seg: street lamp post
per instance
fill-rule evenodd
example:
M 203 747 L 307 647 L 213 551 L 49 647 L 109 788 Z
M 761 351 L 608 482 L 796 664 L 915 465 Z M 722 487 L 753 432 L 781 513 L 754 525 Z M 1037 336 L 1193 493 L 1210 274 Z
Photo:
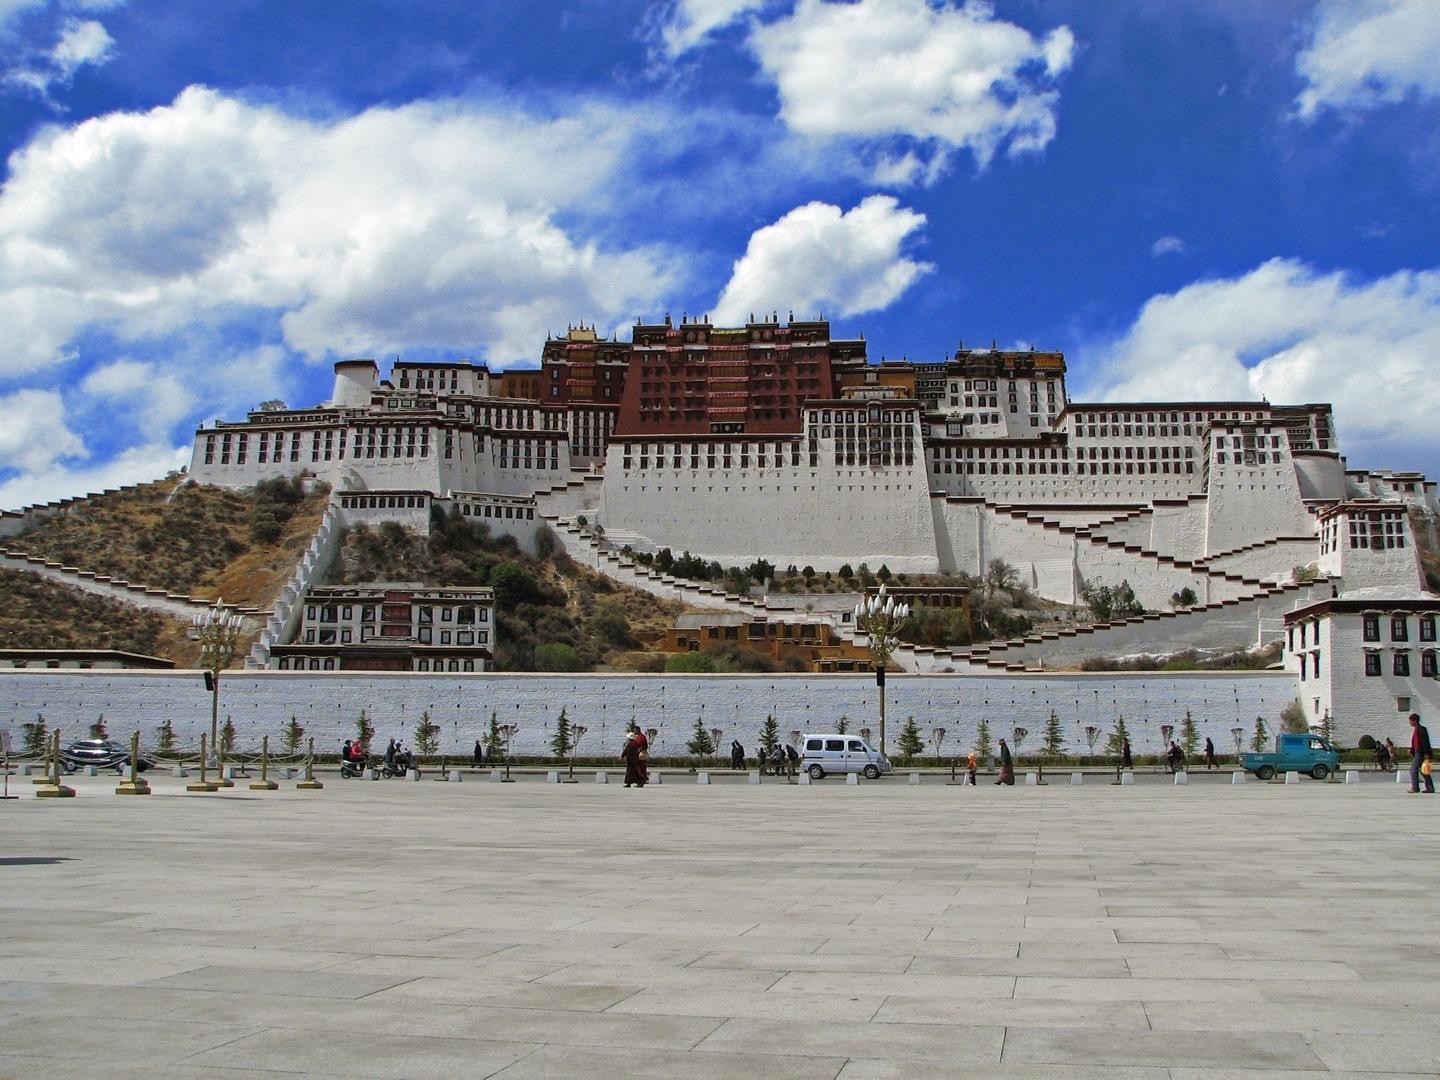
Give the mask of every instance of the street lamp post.
M 1029 733 L 1027 728 L 1017 726 L 1012 729 L 1012 740 L 1014 745 L 1015 757 L 1018 759 L 1021 748 Z M 1043 779 L 1043 762 L 1040 769 L 1041 774 L 1039 779 Z
M 931 733 L 931 737 L 936 749 L 936 759 L 937 767 L 939 767 L 941 762 L 941 748 L 946 735 L 946 729 L 942 727 L 933 727 Z
M 876 594 L 860 601 L 853 611 L 856 629 L 866 635 L 868 648 L 873 658 L 879 696 L 880 751 L 883 757 L 886 753 L 885 698 L 885 669 L 899 642 L 899 633 L 910 614 L 910 605 L 895 602 L 882 584 Z
M 514 782 L 510 775 L 511 756 L 510 749 L 511 738 L 519 731 L 519 724 L 511 724 L 499 725 L 499 730 L 504 739 L 505 755 L 505 774 L 501 782 L 506 783 Z
M 194 618 L 192 625 L 194 636 L 201 646 L 200 664 L 205 670 L 205 681 L 212 694 L 212 715 L 210 735 L 210 752 L 216 755 L 217 772 L 220 770 L 221 752 L 218 728 L 218 716 L 221 671 L 227 667 L 233 658 L 236 644 L 242 628 L 242 618 L 237 612 L 225 610 L 221 605 L 221 599 L 217 598 L 212 608 Z M 231 787 L 233 783 L 225 778 L 222 771 L 215 780 L 220 786 Z
M 573 738 L 570 753 L 569 771 L 566 783 L 577 783 L 574 776 L 575 759 L 578 753 L 578 745 L 580 740 L 589 729 L 585 726 L 577 725 L 572 728 Z

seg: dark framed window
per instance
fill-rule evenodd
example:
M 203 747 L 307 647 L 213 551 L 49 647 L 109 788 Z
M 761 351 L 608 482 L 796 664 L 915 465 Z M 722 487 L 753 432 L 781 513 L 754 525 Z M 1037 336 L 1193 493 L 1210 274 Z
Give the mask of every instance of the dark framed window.
M 1436 640 L 1436 621 L 1434 615 L 1425 615 L 1420 617 L 1419 624 L 1419 639 L 1422 641 L 1432 642 Z
M 1408 641 L 1408 620 L 1406 616 L 1401 615 L 1391 616 L 1390 632 L 1392 641 Z
M 1381 675 L 1381 659 L 1378 653 L 1370 652 L 1365 653 L 1365 672 L 1366 676 L 1377 676 Z
M 1380 641 L 1379 622 L 1379 616 L 1372 614 L 1363 615 L 1363 640 L 1368 641 Z
M 1403 651 L 1394 653 L 1392 670 L 1394 675 L 1399 676 L 1409 676 L 1410 672 L 1410 659 L 1408 653 Z
M 1435 651 L 1426 651 L 1421 654 L 1421 675 L 1425 677 L 1435 677 L 1437 674 L 1437 660 Z

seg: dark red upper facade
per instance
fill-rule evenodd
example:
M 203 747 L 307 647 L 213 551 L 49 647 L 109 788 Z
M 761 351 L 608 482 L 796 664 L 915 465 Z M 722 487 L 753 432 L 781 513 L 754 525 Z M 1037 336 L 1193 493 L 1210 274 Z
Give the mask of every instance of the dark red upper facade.
M 662 324 L 635 325 L 614 438 L 802 433 L 802 407 L 805 401 L 837 397 L 839 371 L 866 363 L 864 340 L 831 341 L 828 321 L 750 323 L 741 328 L 717 328 L 709 323 L 684 321 L 677 327 L 668 321 Z

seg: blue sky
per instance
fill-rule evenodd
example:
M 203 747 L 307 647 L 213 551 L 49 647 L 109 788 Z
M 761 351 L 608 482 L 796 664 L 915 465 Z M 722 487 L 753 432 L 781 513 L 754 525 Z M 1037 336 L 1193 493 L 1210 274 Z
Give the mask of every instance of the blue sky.
M 197 421 L 240 413 L 269 396 L 301 406 L 324 398 L 336 356 L 468 356 L 501 367 L 535 364 L 546 332 L 580 320 L 620 334 L 638 317 L 707 313 L 729 322 L 759 311 L 828 316 L 840 334 L 865 334 L 874 356 L 940 359 L 962 342 L 1063 348 L 1071 360 L 1071 396 L 1092 399 L 1260 398 L 1333 402 L 1351 465 L 1440 471 L 1434 355 L 1439 351 L 1440 5 L 1431 0 L 1002 0 L 651 0 L 542 3 L 83 0 L 0 0 L 0 506 L 158 476 L 181 458 Z

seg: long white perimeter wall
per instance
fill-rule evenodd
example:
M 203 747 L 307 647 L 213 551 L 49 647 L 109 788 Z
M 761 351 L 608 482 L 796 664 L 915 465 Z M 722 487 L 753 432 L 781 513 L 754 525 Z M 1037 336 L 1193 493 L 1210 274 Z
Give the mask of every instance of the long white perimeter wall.
M 233 718 L 240 750 L 257 747 L 263 734 L 276 739 L 293 714 L 322 751 L 334 752 L 352 734 L 361 708 L 373 719 L 381 746 L 391 736 L 409 741 L 424 710 L 440 725 L 442 751 L 467 754 L 495 712 L 501 722 L 520 725 L 513 747 L 522 754 L 543 754 L 560 709 L 589 728 L 581 753 L 615 753 L 628 720 L 661 731 L 657 755 L 680 755 L 697 719 L 752 748 L 766 714 L 776 714 L 781 732 L 832 730 L 843 715 L 853 731 L 877 727 L 878 691 L 871 676 L 538 675 L 237 671 L 223 675 L 221 714 Z M 1221 750 L 1232 746 L 1231 727 L 1252 728 L 1257 715 L 1272 724 L 1295 695 L 1295 681 L 1286 673 L 1179 673 L 1164 676 L 1136 675 L 893 676 L 886 690 L 890 748 L 909 715 L 928 736 L 931 727 L 946 727 L 945 749 L 970 749 L 979 719 L 988 720 L 993 738 L 1024 726 L 1031 734 L 1021 753 L 1035 748 L 1051 708 L 1061 717 L 1069 748 L 1083 750 L 1085 725 L 1107 729 L 1123 714 L 1137 752 L 1160 749 L 1159 724 L 1177 723 L 1187 710 Z M 169 719 L 183 745 L 194 745 L 209 723 L 210 698 L 199 672 L 18 670 L 0 672 L 0 709 L 18 742 L 20 725 L 40 715 L 66 739 L 82 736 L 100 714 L 116 736 L 138 729 L 153 744 L 156 727 Z M 1370 733 L 1403 736 L 1398 715 L 1389 730 Z

